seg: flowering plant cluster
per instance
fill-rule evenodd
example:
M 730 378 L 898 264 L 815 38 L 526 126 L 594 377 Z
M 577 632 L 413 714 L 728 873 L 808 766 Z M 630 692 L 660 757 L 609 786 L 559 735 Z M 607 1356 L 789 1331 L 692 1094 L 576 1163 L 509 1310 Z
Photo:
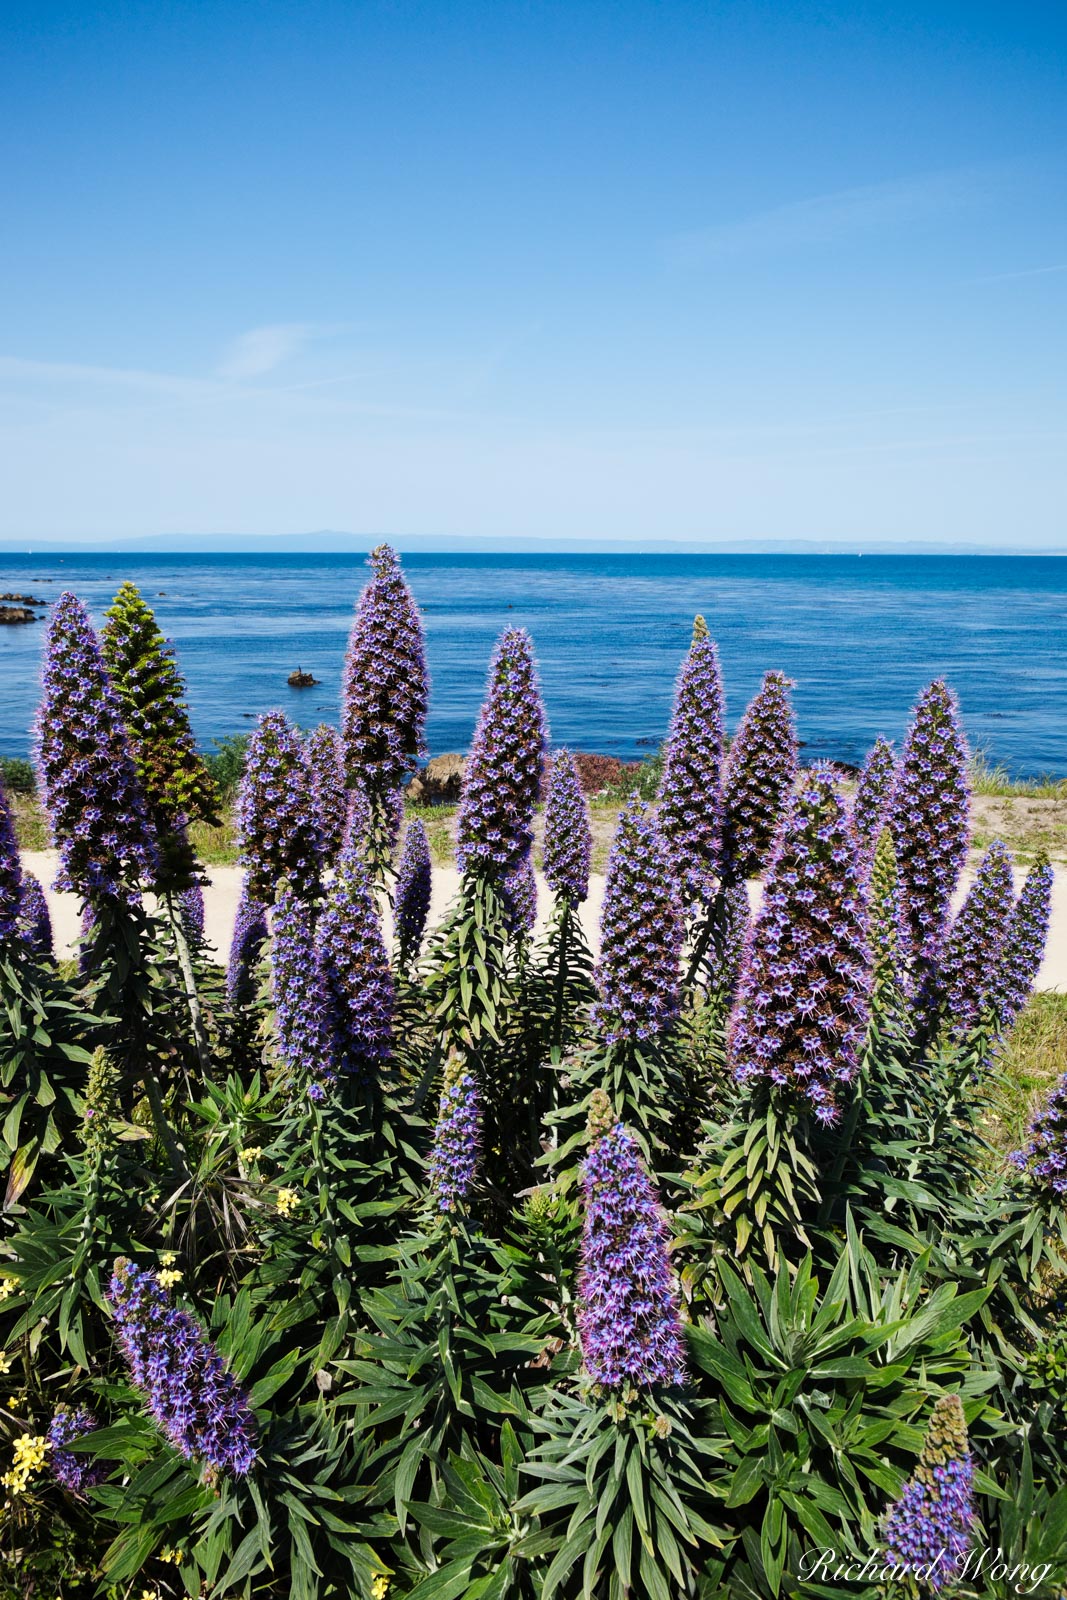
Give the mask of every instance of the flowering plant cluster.
M 296 732 L 282 712 L 270 712 L 261 717 L 249 743 L 238 803 L 238 820 L 248 892 L 256 899 L 270 905 L 284 879 L 298 893 L 309 894 L 317 890 L 322 864 L 322 841 L 304 753 Z
M 153 878 L 158 866 L 158 851 L 123 723 L 119 701 L 106 670 L 99 643 L 83 607 L 73 594 L 65 593 L 56 602 L 49 621 L 42 679 L 42 698 L 36 725 L 39 787 L 61 855 L 55 886 L 89 897 L 132 899 L 141 880 Z
M 431 862 L 450 817 L 409 818 L 394 876 L 393 856 L 427 707 L 421 621 L 393 552 L 375 551 L 347 659 L 343 729 L 300 734 L 279 711 L 262 718 L 249 742 L 238 804 L 245 877 L 224 978 L 207 937 L 189 779 L 195 754 L 176 662 L 135 590 L 121 590 L 108 626 L 113 685 L 84 610 L 68 595 L 52 617 L 40 729 L 42 783 L 86 933 L 78 963 L 52 958 L 47 903 L 20 860 L 9 809 L 0 797 L 0 1142 L 6 1164 L 0 1273 L 0 1546 L 27 1580 L 133 1595 L 243 1593 L 261 1600 L 481 1595 L 513 1600 L 612 1600 L 627 1595 L 755 1600 L 883 1582 L 913 1597 L 953 1585 L 991 1600 L 1000 1577 L 980 1571 L 977 1529 L 1039 1573 L 1032 1593 L 1067 1593 L 1067 1560 L 1057 1554 L 1067 1456 L 1060 1255 L 1067 1232 L 1067 1074 L 1057 1082 L 1012 1163 L 995 1158 L 1006 1098 L 993 1089 L 1060 1010 L 1055 995 L 1028 1003 L 1042 963 L 1055 874 L 1039 859 L 1016 895 L 1010 854 L 995 842 L 957 894 L 968 850 L 966 750 L 952 693 L 939 682 L 923 693 L 899 757 L 880 739 L 854 794 L 825 763 L 801 769 L 787 678 L 769 672 L 724 757 L 723 681 L 716 650 L 700 618 L 677 681 L 657 798 L 620 807 L 595 941 L 593 840 L 612 795 L 588 809 L 579 779 L 607 769 L 547 748 L 532 641 L 513 627 L 497 643 L 456 818 L 461 875 L 441 921 L 431 906 Z M 552 913 L 539 930 L 534 862 L 540 824 Z M 643 793 L 659 778 L 652 761 L 631 775 Z
M 602 955 L 595 971 L 598 999 L 593 1012 L 595 1023 L 606 1042 L 654 1040 L 667 1032 L 676 1021 L 681 1009 L 680 960 L 683 936 L 682 916 L 668 853 L 648 808 L 634 799 L 621 814 L 609 862 L 600 929 Z
M 768 873 L 763 903 L 750 936 L 729 1031 L 729 1057 L 739 1083 L 764 1082 L 800 1098 L 823 1124 L 837 1120 L 842 1090 L 855 1076 L 868 1018 L 871 970 L 863 880 L 844 805 L 831 769 L 817 766 L 807 773 L 785 819 Z
M 107 1295 L 132 1384 L 143 1392 L 149 1413 L 176 1449 L 185 1457 L 201 1459 L 209 1469 L 218 1474 L 247 1475 L 256 1461 L 256 1423 L 243 1391 L 197 1323 L 189 1314 L 174 1307 L 154 1272 L 121 1259 L 115 1263 Z
M 508 629 L 500 638 L 490 667 L 489 684 L 465 769 L 457 833 L 457 859 L 461 872 L 483 872 L 501 880 L 518 865 L 533 843 L 532 816 L 541 788 L 546 730 L 531 641 L 523 629 Z

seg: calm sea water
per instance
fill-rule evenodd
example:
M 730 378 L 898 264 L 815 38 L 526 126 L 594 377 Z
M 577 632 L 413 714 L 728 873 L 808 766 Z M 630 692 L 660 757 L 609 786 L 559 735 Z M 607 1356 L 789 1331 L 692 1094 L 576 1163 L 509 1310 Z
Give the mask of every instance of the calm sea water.
M 425 616 L 433 690 L 428 736 L 432 753 L 465 749 L 474 724 L 493 640 L 504 626 L 523 624 L 535 638 L 554 743 L 635 758 L 663 738 L 674 679 L 697 610 L 705 615 L 721 652 L 731 723 L 736 722 L 767 668 L 782 668 L 792 676 L 805 755 L 858 763 L 877 734 L 900 738 L 918 690 L 935 675 L 945 675 L 959 692 L 971 741 L 1018 774 L 1067 776 L 1067 561 L 1054 558 L 614 555 L 417 555 L 403 561 Z M 136 581 L 179 651 L 200 741 L 248 729 L 254 715 L 280 705 L 304 726 L 337 718 L 340 671 L 354 604 L 367 573 L 361 556 L 43 556 L 0 557 L 0 588 L 50 597 L 70 587 L 86 602 L 97 624 L 120 580 Z M 26 755 L 36 698 L 44 624 L 0 628 L 0 754 Z M 289 689 L 285 677 L 297 665 L 313 672 L 322 685 L 302 692 Z

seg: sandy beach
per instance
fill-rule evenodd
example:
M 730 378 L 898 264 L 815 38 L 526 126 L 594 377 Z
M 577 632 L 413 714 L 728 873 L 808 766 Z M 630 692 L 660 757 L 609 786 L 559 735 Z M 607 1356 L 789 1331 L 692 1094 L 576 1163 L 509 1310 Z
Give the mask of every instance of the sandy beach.
M 241 871 L 235 866 L 216 866 L 208 869 L 208 881 L 204 891 L 206 936 L 223 962 L 228 954 L 240 891 Z M 25 852 L 21 855 L 25 867 L 39 878 L 45 888 L 52 921 L 57 955 L 64 957 L 71 955 L 80 929 L 76 897 L 49 888 L 56 873 L 56 852 Z M 1056 868 L 1052 900 L 1052 919 L 1047 949 L 1036 987 L 1044 989 L 1067 990 L 1067 868 Z M 454 865 L 434 868 L 430 918 L 431 926 L 441 918 L 458 889 L 459 877 Z M 590 896 L 582 910 L 582 923 L 594 949 L 605 883 L 604 876 L 594 875 L 590 882 Z M 551 895 L 538 874 L 539 906 L 544 910 L 550 905 Z M 749 884 L 750 900 L 758 905 L 760 884 Z M 1025 870 L 1016 870 L 1016 885 L 1020 885 L 1025 876 Z M 966 874 L 962 894 L 969 879 Z

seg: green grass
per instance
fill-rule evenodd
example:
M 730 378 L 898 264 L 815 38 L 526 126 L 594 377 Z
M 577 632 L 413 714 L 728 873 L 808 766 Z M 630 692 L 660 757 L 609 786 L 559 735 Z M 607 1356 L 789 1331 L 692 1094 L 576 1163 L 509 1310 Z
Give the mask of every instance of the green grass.
M 973 791 L 976 795 L 992 797 L 1058 799 L 1067 798 L 1067 779 L 1055 779 L 1048 775 L 1038 779 L 1013 778 L 1002 764 L 990 765 L 983 751 L 979 750 L 972 758 L 970 776 Z
M 17 840 L 21 850 L 39 851 L 48 849 L 50 844 L 48 822 L 42 807 L 33 794 L 15 793 L 10 796 Z
M 408 804 L 405 809 L 408 820 L 421 819 L 426 830 L 433 866 L 451 865 L 454 859 L 454 827 L 458 806 L 454 804 L 444 804 L 428 806 Z
M 1022 1013 L 1011 1034 L 999 1062 L 986 1131 L 996 1146 L 1006 1151 L 1017 1149 L 1024 1143 L 1032 1117 L 1041 1106 L 1055 1082 L 1067 1071 L 1067 994 L 1043 990 L 1033 996 Z

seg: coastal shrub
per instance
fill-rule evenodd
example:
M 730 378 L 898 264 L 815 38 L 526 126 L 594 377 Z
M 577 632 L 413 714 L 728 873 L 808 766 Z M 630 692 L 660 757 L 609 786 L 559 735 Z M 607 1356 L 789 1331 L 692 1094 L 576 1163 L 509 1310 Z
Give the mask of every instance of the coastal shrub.
M 22 758 L 0 757 L 0 780 L 9 794 L 34 795 L 36 787 L 32 763 Z
M 1052 870 L 1040 859 L 1017 889 L 1007 848 L 992 842 L 963 904 L 952 894 L 969 844 L 968 763 L 950 687 L 938 681 L 921 694 L 901 754 L 876 746 L 854 800 L 827 764 L 800 772 L 788 680 L 771 671 L 727 748 L 721 667 L 698 619 L 662 752 L 630 771 L 549 747 L 533 640 L 510 627 L 497 644 L 457 813 L 401 816 L 395 801 L 421 742 L 427 690 L 418 610 L 392 551 L 376 550 L 348 656 L 343 724 L 304 741 L 279 711 L 203 760 L 225 805 L 239 792 L 244 886 L 226 969 L 204 943 L 198 857 L 160 898 L 160 837 L 176 833 L 183 782 L 199 774 L 177 668 L 140 597 L 122 601 L 150 662 L 148 709 L 135 665 L 103 653 L 75 596 L 56 602 L 40 720 L 41 789 L 85 929 L 76 961 L 56 965 L 39 890 L 15 848 L 15 803 L 0 795 L 0 1130 L 5 1185 L 0 1242 L 0 1600 L 100 1594 L 110 1600 L 818 1600 L 905 1600 L 943 1592 L 993 1600 L 1018 1591 L 1058 1600 L 1067 1586 L 1067 1135 L 1063 996 L 1030 996 L 1048 928 Z M 622 795 L 596 946 L 583 922 L 593 844 L 588 792 Z M 456 821 L 460 883 L 436 926 L 428 914 L 442 829 Z M 534 812 L 544 802 L 543 889 L 533 878 Z M 212 826 L 200 819 L 184 835 L 194 853 Z

